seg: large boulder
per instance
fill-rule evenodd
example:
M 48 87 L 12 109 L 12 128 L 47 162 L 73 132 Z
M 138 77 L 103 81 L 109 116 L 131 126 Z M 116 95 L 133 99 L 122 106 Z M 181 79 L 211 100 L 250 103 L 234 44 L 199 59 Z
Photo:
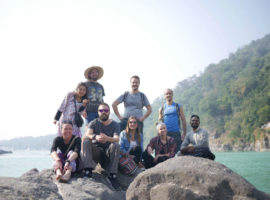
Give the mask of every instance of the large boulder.
M 207 200 L 211 199 L 215 200 L 222 199 L 236 200 L 241 199 L 249 200 L 254 199 L 263 200 L 270 199 L 270 195 L 260 191 L 243 178 L 225 166 L 217 162 L 206 159 L 188 156 L 183 156 L 170 159 L 138 175 L 130 185 L 126 193 L 126 199 L 129 200 L 173 200 L 177 199 L 198 200 Z
M 60 183 L 54 180 L 54 174 L 52 169 L 47 169 L 40 172 L 36 169 L 33 169 L 18 178 L 0 177 L 0 199 L 11 200 L 20 200 L 39 199 L 58 200 L 62 199 L 67 200 L 83 200 L 87 199 L 89 200 L 93 199 L 106 200 L 118 200 L 125 199 L 125 192 L 129 185 L 134 179 L 138 172 L 132 176 L 126 176 L 119 174 L 118 179 L 122 189 L 121 191 L 115 191 L 112 187 L 110 182 L 99 168 L 94 172 L 92 178 L 87 178 L 82 176 L 82 174 L 75 174 L 68 183 Z

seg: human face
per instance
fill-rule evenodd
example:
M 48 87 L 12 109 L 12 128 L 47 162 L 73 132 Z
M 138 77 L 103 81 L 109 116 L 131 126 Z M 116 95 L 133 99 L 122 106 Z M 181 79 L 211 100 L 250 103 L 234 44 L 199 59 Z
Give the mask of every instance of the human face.
M 94 81 L 97 81 L 99 74 L 98 75 L 98 70 L 96 69 L 92 69 L 89 73 L 89 78 Z
M 200 120 L 196 117 L 192 117 L 190 121 L 190 124 L 191 126 L 194 130 L 198 128 L 200 124 Z
M 159 136 L 164 137 L 165 136 L 166 138 L 167 134 L 167 130 L 165 125 L 159 125 L 158 128 L 158 132 Z
M 172 90 L 168 89 L 166 89 L 164 93 L 164 96 L 167 101 L 171 102 L 173 97 L 173 94 Z
M 68 124 L 63 124 L 61 130 L 62 135 L 64 140 L 70 140 L 72 136 L 72 125 Z
M 130 82 L 131 83 L 131 87 L 133 91 L 137 91 L 139 87 L 140 83 L 138 79 L 136 78 L 132 78 Z
M 136 119 L 132 118 L 131 118 L 128 123 L 129 128 L 132 130 L 133 130 L 137 129 L 138 123 Z
M 86 94 L 86 90 L 85 86 L 82 85 L 80 86 L 76 89 L 76 94 L 81 97 L 82 97 Z
M 98 111 L 99 119 L 102 121 L 107 121 L 109 117 L 110 113 L 109 108 L 107 106 L 103 105 L 101 105 L 100 107 L 99 105 Z

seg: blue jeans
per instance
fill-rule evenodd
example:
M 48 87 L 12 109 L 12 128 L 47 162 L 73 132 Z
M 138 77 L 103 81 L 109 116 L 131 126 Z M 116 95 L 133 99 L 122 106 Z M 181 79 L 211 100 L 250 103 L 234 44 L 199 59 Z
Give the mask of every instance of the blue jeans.
M 89 123 L 93 120 L 97 118 L 98 118 L 98 112 L 88 112 L 87 115 L 87 120 L 86 118 L 87 122 L 88 123 Z

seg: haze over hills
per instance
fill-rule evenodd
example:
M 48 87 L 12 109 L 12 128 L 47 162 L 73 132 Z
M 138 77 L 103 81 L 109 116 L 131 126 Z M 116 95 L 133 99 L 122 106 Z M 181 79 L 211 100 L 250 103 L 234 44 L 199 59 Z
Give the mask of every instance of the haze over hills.
M 270 121 L 270 33 L 264 37 L 255 41 L 231 54 L 226 59 L 222 60 L 217 64 L 210 64 L 200 76 L 195 75 L 178 83 L 174 90 L 174 100 L 182 104 L 187 121 L 188 122 L 192 114 L 198 114 L 201 118 L 201 126 L 207 129 L 211 132 L 213 142 L 233 144 L 244 143 L 254 143 L 257 141 L 269 141 L 269 134 L 270 132 L 260 127 Z M 159 97 L 152 103 L 153 112 L 145 124 L 146 141 L 156 133 L 154 125 L 158 118 L 158 109 L 165 101 L 163 97 Z
M 216 143 L 233 145 L 238 144 L 251 144 L 255 145 L 259 142 L 264 148 L 269 149 L 270 130 L 261 128 L 262 125 L 267 124 L 270 120 L 270 33 L 261 39 L 253 41 L 249 44 L 230 54 L 228 58 L 222 60 L 217 64 L 210 64 L 200 76 L 195 75 L 178 83 L 174 90 L 174 100 L 183 105 L 185 115 L 188 123 L 191 114 L 198 114 L 201 119 L 201 127 L 208 129 L 212 137 L 210 139 L 212 144 Z M 6 141 L 0 141 L 0 148 L 17 149 L 50 149 L 51 144 L 56 134 L 46 136 L 18 138 Z M 150 138 L 156 135 L 155 124 L 158 118 L 158 108 L 164 104 L 164 98 L 161 96 L 154 100 L 152 105 L 153 111 L 149 118 L 145 120 L 144 129 L 144 145 L 147 145 Z M 163 89 L 166 89 L 161 87 L 161 94 Z M 113 119 L 116 116 L 112 115 Z

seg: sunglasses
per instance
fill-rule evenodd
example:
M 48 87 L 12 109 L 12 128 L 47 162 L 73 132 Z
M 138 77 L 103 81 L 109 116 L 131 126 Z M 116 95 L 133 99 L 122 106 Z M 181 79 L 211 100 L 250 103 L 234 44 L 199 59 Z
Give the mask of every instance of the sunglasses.
M 137 124 L 137 121 L 131 121 L 128 123 L 133 124 Z
M 109 109 L 101 109 L 97 111 L 101 112 L 99 113 L 104 113 L 102 112 L 107 113 L 109 112 Z

